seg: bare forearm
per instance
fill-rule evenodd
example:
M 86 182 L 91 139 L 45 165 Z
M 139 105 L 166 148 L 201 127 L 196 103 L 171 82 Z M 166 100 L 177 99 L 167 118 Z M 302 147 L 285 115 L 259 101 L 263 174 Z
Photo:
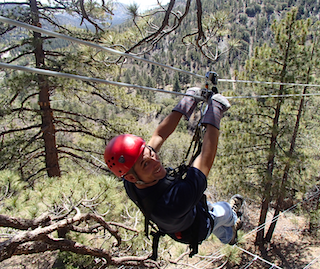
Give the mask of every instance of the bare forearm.
M 201 171 L 202 171 L 207 177 L 209 173 L 214 161 L 216 155 L 218 143 L 219 135 L 219 130 L 215 127 L 211 125 L 208 124 L 207 127 L 203 142 L 202 149 L 200 154 L 195 160 L 192 166 L 196 167 L 197 168 Z
M 161 147 L 164 142 L 173 132 L 176 128 L 182 116 L 182 114 L 178 112 L 174 111 L 173 111 L 161 122 L 153 134 L 148 144 L 152 147 L 157 151 L 159 151 Z

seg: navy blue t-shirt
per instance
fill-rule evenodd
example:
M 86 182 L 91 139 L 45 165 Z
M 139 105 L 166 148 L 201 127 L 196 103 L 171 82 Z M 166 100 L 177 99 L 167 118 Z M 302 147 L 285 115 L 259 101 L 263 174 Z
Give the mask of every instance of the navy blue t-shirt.
M 159 199 L 154 207 L 151 216 L 151 220 L 155 222 L 162 231 L 166 233 L 171 234 L 184 231 L 191 226 L 197 214 L 200 219 L 198 239 L 201 241 L 205 239 L 208 232 L 208 217 L 200 201 L 207 186 L 206 176 L 202 172 L 196 168 L 190 167 L 185 178 L 175 180 Z M 157 189 L 161 183 L 162 179 L 156 185 L 143 189 L 135 188 L 136 193 L 141 200 Z M 127 184 L 133 184 L 124 180 L 124 185 L 129 196 L 132 199 L 128 190 Z

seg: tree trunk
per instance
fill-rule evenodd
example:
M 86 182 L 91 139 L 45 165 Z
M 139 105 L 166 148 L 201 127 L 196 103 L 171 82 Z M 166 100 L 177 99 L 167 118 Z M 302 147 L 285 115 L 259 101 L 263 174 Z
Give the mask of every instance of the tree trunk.
M 290 164 L 293 154 L 295 147 L 296 140 L 298 133 L 300 124 L 300 120 L 302 115 L 304 104 L 304 97 L 302 97 L 300 101 L 297 117 L 294 130 L 292 135 L 289 153 L 288 154 L 288 160 L 285 167 L 281 184 L 279 196 L 277 200 L 276 209 L 273 217 L 273 221 L 270 226 L 266 236 L 266 241 L 270 243 L 277 221 L 277 216 L 279 215 L 281 207 L 282 204 L 285 196 L 286 184 L 289 176 Z M 304 94 L 306 94 L 307 87 L 305 87 L 303 93 Z M 310 71 L 310 67 L 308 71 L 308 77 L 310 72 Z M 309 83 L 309 79 L 308 81 L 305 83 Z
M 58 159 L 58 151 L 56 146 L 56 142 L 54 120 L 53 114 L 52 110 L 50 106 L 50 95 L 48 77 L 43 75 L 37 75 L 38 79 L 39 93 L 39 104 L 41 113 L 42 127 L 43 138 L 45 147 L 45 160 L 47 173 L 49 177 L 53 177 L 61 175 Z M 36 32 L 33 33 L 34 39 L 34 50 L 36 61 L 36 68 L 45 68 L 45 57 L 42 42 L 41 34 Z M 41 27 L 39 19 L 39 15 L 36 0 L 30 0 L 30 4 L 32 15 L 32 24 L 35 26 Z
M 259 227 L 265 225 L 266 218 L 268 210 L 269 204 L 272 198 L 271 190 L 274 185 L 273 182 L 274 181 L 273 174 L 276 150 L 276 146 L 279 133 L 279 122 L 281 107 L 283 102 L 282 98 L 278 98 L 277 105 L 275 109 L 275 114 L 273 118 L 272 132 L 271 136 L 269 152 L 267 163 L 267 175 L 268 179 L 267 183 L 270 187 L 266 188 L 266 192 L 264 195 L 265 199 L 263 199 L 261 213 L 259 221 Z M 291 48 L 291 43 L 287 41 L 285 51 L 283 59 L 283 65 L 280 76 L 280 82 L 285 82 L 285 79 L 287 71 L 287 63 L 289 55 Z M 256 238 L 256 244 L 262 244 L 267 242 L 264 236 L 264 229 L 260 229 L 257 233 Z M 280 84 L 279 91 L 279 95 L 282 95 L 284 91 L 284 86 Z M 292 33 L 293 32 L 289 31 L 288 41 L 291 41 Z M 292 28 L 293 22 L 290 22 L 290 29 Z
M 262 228 L 257 231 L 255 244 L 259 245 L 265 242 L 264 234 L 265 230 L 264 227 L 266 220 L 268 210 L 271 199 L 272 194 L 271 193 L 273 178 L 274 161 L 275 157 L 275 151 L 279 129 L 278 127 L 282 101 L 283 100 L 279 99 L 277 105 L 275 112 L 275 115 L 273 119 L 272 133 L 270 143 L 269 153 L 268 158 L 266 175 L 268 178 L 265 189 L 264 196 L 262 201 L 259 222 L 258 226 Z M 283 90 L 283 85 L 281 85 L 279 90 L 279 94 L 282 94 Z
M 260 215 L 258 227 L 260 227 L 261 228 L 257 231 L 255 243 L 256 245 L 260 245 L 263 244 L 264 240 L 264 236 L 265 230 L 264 223 L 266 222 L 266 218 L 269 206 L 270 201 L 270 197 L 265 197 L 267 196 L 263 197 L 261 205 Z M 266 191 L 265 192 L 265 196 L 268 191 L 269 196 L 270 195 L 270 191 L 271 183 L 267 184 L 266 189 L 268 188 L 270 190 Z

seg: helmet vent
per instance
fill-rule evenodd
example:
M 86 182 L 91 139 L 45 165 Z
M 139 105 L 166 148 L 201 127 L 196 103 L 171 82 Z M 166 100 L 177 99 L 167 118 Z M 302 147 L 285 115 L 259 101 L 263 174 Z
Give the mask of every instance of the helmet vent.
M 125 163 L 125 159 L 123 155 L 121 155 L 118 160 L 119 163 Z

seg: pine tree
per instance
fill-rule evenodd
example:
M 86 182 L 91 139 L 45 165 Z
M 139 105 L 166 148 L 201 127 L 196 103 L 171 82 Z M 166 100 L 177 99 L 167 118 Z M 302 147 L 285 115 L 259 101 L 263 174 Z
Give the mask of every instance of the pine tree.
M 45 173 L 50 177 L 60 176 L 62 159 L 65 166 L 68 162 L 77 164 L 82 167 L 88 163 L 106 170 L 90 158 L 82 156 L 83 152 L 74 144 L 77 134 L 83 134 L 81 141 L 78 145 L 86 151 L 101 157 L 101 149 L 105 143 L 105 139 L 112 136 L 116 133 L 120 133 L 131 127 L 127 122 L 123 123 L 108 121 L 99 109 L 102 105 L 111 106 L 110 111 L 117 105 L 116 110 L 131 110 L 130 116 L 137 116 L 137 107 L 141 105 L 146 108 L 147 104 L 135 98 L 126 98 L 126 89 L 116 90 L 112 87 L 46 76 L 15 72 L 8 72 L 4 80 L 0 81 L 5 92 L 1 92 L 1 107 L 5 107 L 1 119 L 0 126 L 6 126 L 9 121 L 9 126 L 2 128 L 0 134 L 3 139 L 0 146 L 1 154 L 1 169 L 19 169 L 23 179 L 32 181 Z M 4 61 L 9 63 L 80 75 L 106 78 L 106 74 L 113 79 L 118 69 L 115 65 L 107 65 L 108 61 L 114 62 L 106 53 L 68 42 L 62 42 L 55 38 L 46 37 L 39 33 L 21 30 L 6 24 L 1 24 L 1 36 L 5 40 L 9 40 L 0 53 L 9 53 Z M 53 1 L 43 5 L 34 0 L 24 3 L 8 4 L 8 8 L 0 9 L 1 14 L 7 17 L 28 22 L 39 27 L 43 24 L 51 23 L 62 32 L 74 37 L 90 40 L 100 39 L 103 31 L 102 24 L 96 24 L 91 17 L 105 19 L 111 12 L 107 6 L 85 5 L 83 1 L 74 2 L 70 1 L 62 5 L 60 1 Z M 77 13 L 87 22 L 93 26 L 93 31 L 90 31 L 59 25 L 52 13 L 55 8 L 72 14 Z M 17 30 L 21 31 L 21 36 L 17 36 Z M 111 42 L 120 41 L 115 39 Z M 98 129 L 96 124 L 101 125 Z
M 285 98 L 288 93 L 304 93 L 309 89 L 284 85 L 260 85 L 238 89 L 241 95 L 264 95 L 269 94 L 284 95 L 284 98 L 258 98 L 235 102 L 230 113 L 230 121 L 226 121 L 226 130 L 223 134 L 224 139 L 221 144 L 224 156 L 221 160 L 221 164 L 227 172 L 221 176 L 228 182 L 227 186 L 228 192 L 245 192 L 255 198 L 260 195 L 261 201 L 261 209 L 258 227 L 262 227 L 257 231 L 256 243 L 260 245 L 271 240 L 276 221 L 270 226 L 268 232 L 265 232 L 266 217 L 271 203 L 276 203 L 275 218 L 283 208 L 285 199 L 295 199 L 295 193 L 304 190 L 309 179 L 308 173 L 313 173 L 317 166 L 308 165 L 308 172 L 304 173 L 305 159 L 308 151 L 303 145 L 308 140 L 296 139 L 304 136 L 305 129 L 301 128 L 302 116 L 306 115 L 304 102 L 304 98 Z M 315 32 L 312 33 L 311 20 L 301 21 L 296 19 L 297 9 L 292 9 L 282 20 L 271 25 L 274 36 L 274 43 L 272 47 L 265 44 L 256 48 L 253 57 L 246 63 L 246 72 L 242 75 L 244 79 L 288 83 L 309 83 L 313 76 L 313 71 L 320 66 L 316 60 L 319 56 L 315 53 L 318 43 Z M 231 144 L 230 141 L 238 141 Z
M 281 209 L 281 201 L 289 195 L 291 188 L 297 184 L 294 179 L 298 180 L 300 186 L 304 184 L 300 179 L 295 176 L 294 170 L 299 170 L 301 163 L 296 161 L 299 160 L 299 152 L 295 147 L 297 133 L 300 132 L 299 125 L 302 112 L 304 108 L 302 98 L 298 108 L 295 101 L 282 98 L 267 100 L 264 102 L 258 102 L 258 109 L 261 111 L 257 115 L 268 124 L 265 129 L 267 138 L 265 141 L 267 146 L 265 168 L 262 177 L 263 186 L 261 208 L 259 226 L 265 223 L 267 214 L 271 201 L 277 200 L 277 208 L 275 215 L 276 217 Z M 275 37 L 275 46 L 271 48 L 265 45 L 261 48 L 257 48 L 254 56 L 247 65 L 251 75 L 256 79 L 263 80 L 271 80 L 281 82 L 295 82 L 308 83 L 310 80 L 310 71 L 311 65 L 305 61 L 306 58 L 311 60 L 314 56 L 310 53 L 310 46 L 307 42 L 308 31 L 311 25 L 311 21 L 299 21 L 296 19 L 297 13 L 297 9 L 292 9 L 282 21 L 273 23 L 272 27 Z M 257 233 L 256 243 L 270 242 L 276 221 L 270 227 L 268 232 L 265 237 L 263 226 Z M 274 94 L 283 95 L 293 92 L 298 92 L 299 89 L 286 86 L 280 85 Z M 266 93 L 265 90 L 273 90 L 263 87 L 261 93 Z M 295 122 L 294 120 L 294 114 L 298 114 Z M 266 121 L 266 115 L 270 120 Z M 290 182 L 288 177 L 290 172 Z M 292 162 L 296 162 L 295 166 Z
M 181 86 L 179 82 L 179 77 L 180 76 L 176 75 L 174 77 L 173 87 L 173 91 L 177 92 L 181 92 Z

